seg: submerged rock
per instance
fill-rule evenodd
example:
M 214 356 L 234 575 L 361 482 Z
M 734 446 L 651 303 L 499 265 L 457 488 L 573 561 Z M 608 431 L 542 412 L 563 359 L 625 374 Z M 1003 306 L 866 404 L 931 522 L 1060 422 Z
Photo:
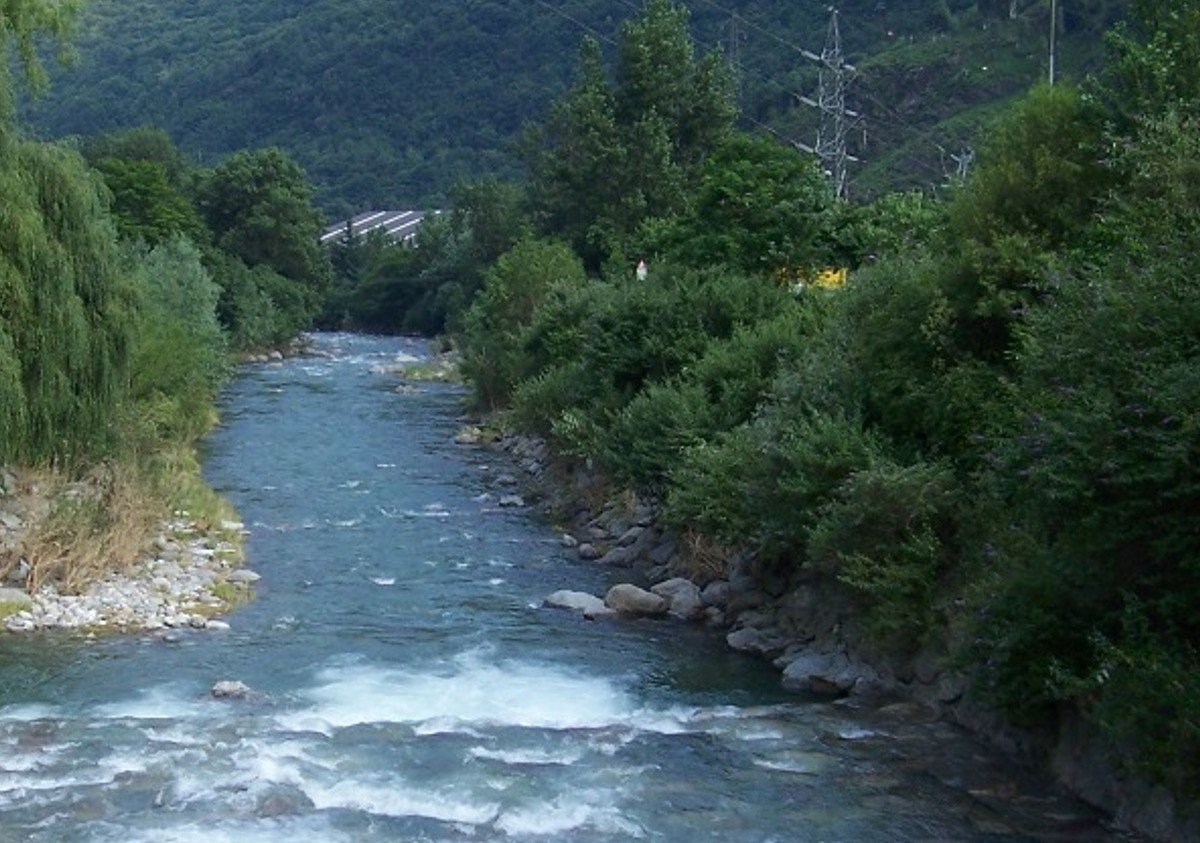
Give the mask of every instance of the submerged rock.
M 249 686 L 240 681 L 234 680 L 223 680 L 215 683 L 211 690 L 211 694 L 214 698 L 221 699 L 245 699 L 250 696 L 252 692 Z

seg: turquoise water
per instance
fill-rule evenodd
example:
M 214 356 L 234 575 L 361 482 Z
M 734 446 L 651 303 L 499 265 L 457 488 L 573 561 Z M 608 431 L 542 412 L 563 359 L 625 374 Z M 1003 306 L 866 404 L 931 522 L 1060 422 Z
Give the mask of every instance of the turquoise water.
M 544 596 L 563 587 L 603 593 L 611 573 L 579 562 L 559 547 L 553 530 L 527 512 L 498 508 L 494 477 L 507 470 L 498 454 L 454 446 L 462 393 L 446 385 L 399 393 L 389 367 L 428 354 L 419 341 L 327 335 L 317 341 L 330 356 L 247 368 L 223 399 L 223 423 L 204 447 L 208 477 L 237 507 L 248 527 L 248 565 L 262 574 L 257 599 L 228 616 L 231 630 L 90 640 L 68 637 L 0 638 L 0 841 L 238 841 L 808 841 L 1112 841 L 1089 812 L 1008 766 L 950 726 L 893 721 L 884 714 L 784 695 L 770 667 L 731 651 L 711 632 L 667 621 L 591 622 L 540 606 Z M 214 700 L 208 690 L 219 680 L 242 681 L 256 692 L 246 700 Z

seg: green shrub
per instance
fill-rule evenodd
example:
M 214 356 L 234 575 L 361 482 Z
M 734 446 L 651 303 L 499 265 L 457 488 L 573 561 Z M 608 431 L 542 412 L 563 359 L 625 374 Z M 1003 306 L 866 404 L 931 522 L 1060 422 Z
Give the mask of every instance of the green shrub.
M 136 409 L 161 439 L 169 441 L 189 441 L 203 434 L 212 423 L 212 406 L 218 390 L 229 373 L 225 335 L 216 317 L 220 290 L 203 268 L 199 251 L 186 240 L 173 240 L 145 252 L 139 247 L 128 247 L 128 271 L 138 297 L 138 324 L 131 362 L 132 396 Z
M 621 485 L 642 490 L 659 491 L 664 487 L 670 470 L 678 464 L 684 451 L 690 446 L 712 436 L 712 407 L 703 389 L 696 384 L 671 382 L 663 384 L 652 384 L 639 393 L 608 421 L 600 446 L 601 464 Z
M 534 318 L 536 310 L 555 285 L 584 283 L 583 266 L 566 246 L 526 238 L 500 258 L 485 279 L 483 288 L 466 315 L 462 340 L 463 354 L 462 368 L 464 375 L 472 384 L 475 402 L 478 406 L 494 409 L 507 406 L 514 386 L 521 377 L 531 374 L 522 345 L 523 334 Z
M 728 339 L 713 341 L 702 357 L 687 370 L 686 379 L 703 390 L 711 406 L 712 423 L 715 429 L 725 430 L 750 420 L 757 408 L 771 392 L 780 369 L 792 366 L 804 353 L 822 324 L 824 315 L 823 301 L 817 298 L 809 298 L 801 302 L 784 300 L 779 312 L 762 320 L 740 325 Z
M 681 526 L 692 526 L 729 544 L 758 546 L 767 562 L 804 565 L 809 531 L 817 520 L 820 508 L 832 499 L 847 478 L 873 464 L 882 450 L 881 442 L 852 417 L 825 414 L 793 408 L 769 407 L 753 422 L 712 443 L 688 450 L 683 463 L 672 475 L 668 503 L 669 518 Z
M 1105 249 L 1064 268 L 1049 300 L 1025 321 L 1014 360 L 1019 389 L 1011 423 L 991 439 L 991 482 L 1006 520 L 995 533 L 995 577 L 976 634 L 975 659 L 994 698 L 1017 717 L 1035 721 L 1063 703 L 1075 704 L 1110 734 L 1118 757 L 1175 788 L 1195 788 L 1200 779 L 1196 760 L 1195 643 L 1200 637 L 1200 439 L 1196 408 L 1200 406 L 1200 305 L 1194 266 L 1200 231 L 1191 199 L 1200 194 L 1193 165 L 1198 143 L 1194 129 L 1169 121 L 1144 127 L 1149 134 L 1126 153 L 1130 181 L 1095 234 Z M 1161 180 L 1164 172 L 1177 172 L 1179 179 Z
M 827 571 L 868 598 L 867 626 L 879 638 L 903 643 L 920 641 L 933 627 L 935 620 L 934 605 L 941 576 L 956 559 L 954 508 L 957 494 L 951 470 L 944 464 L 917 463 L 903 466 L 883 459 L 876 464 L 849 476 L 837 490 L 835 496 L 821 507 L 808 539 L 810 560 L 816 568 Z

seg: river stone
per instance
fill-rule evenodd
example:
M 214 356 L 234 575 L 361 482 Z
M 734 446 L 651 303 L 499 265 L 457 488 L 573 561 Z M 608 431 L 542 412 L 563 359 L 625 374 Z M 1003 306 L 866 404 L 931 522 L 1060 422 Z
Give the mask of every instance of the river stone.
M 721 608 L 725 607 L 728 603 L 730 596 L 730 585 L 728 581 L 724 580 L 714 580 L 704 587 L 701 593 L 701 598 L 706 605 Z
M 271 785 L 258 796 L 256 812 L 259 817 L 266 818 L 272 818 L 299 815 L 311 811 L 314 807 L 312 800 L 298 787 L 288 784 L 276 784 Z
M 471 426 L 466 426 L 459 431 L 454 438 L 454 442 L 459 445 L 478 445 L 482 440 L 483 436 L 483 432 L 479 427 Z
M 726 637 L 727 644 L 733 649 L 743 652 L 748 652 L 766 656 L 771 656 L 780 652 L 787 645 L 784 640 L 776 636 L 751 627 L 744 627 L 729 633 Z
M 560 545 L 569 549 L 577 548 L 579 545 L 579 540 L 569 533 L 563 533 L 560 538 Z
M 632 545 L 645 531 L 645 527 L 635 525 L 625 530 L 618 538 L 616 544 L 622 547 Z
M 701 618 L 704 614 L 705 607 L 701 597 L 700 589 L 690 580 L 683 578 L 675 578 L 659 583 L 652 587 L 651 591 L 669 601 L 669 614 L 687 620 L 693 620 Z
M 214 698 L 221 699 L 246 699 L 251 693 L 251 689 L 245 683 L 235 680 L 224 680 L 216 682 L 211 690 L 211 694 Z
M 24 609 L 29 609 L 32 605 L 32 598 L 24 589 L 4 587 L 0 589 L 0 606 L 5 605 L 18 607 L 18 611 Z
M 622 614 L 637 615 L 658 615 L 666 613 L 668 606 L 667 602 L 663 597 L 629 583 L 622 583 L 614 586 L 608 591 L 604 602 L 611 609 Z
M 249 569 L 238 569 L 231 572 L 227 575 L 228 582 L 238 584 L 250 584 L 261 580 L 261 575 Z
M 599 559 L 602 555 L 598 548 L 590 542 L 585 542 L 578 545 L 577 550 L 577 554 L 580 559 L 588 561 Z
M 599 560 L 601 564 L 608 566 L 620 568 L 627 568 L 632 566 L 638 555 L 636 546 L 621 546 L 619 547 L 614 547 Z
M 498 503 L 499 507 L 510 508 L 520 508 L 525 506 L 525 501 L 522 496 L 514 494 L 509 494 L 501 497 Z
M 667 538 L 653 545 L 646 554 L 651 563 L 656 566 L 664 566 L 672 560 L 678 553 L 678 542 L 671 538 Z
M 784 669 L 782 682 L 785 689 L 828 695 L 844 695 L 863 683 L 871 681 L 870 668 L 854 666 L 844 653 L 826 653 L 808 652 L 800 655 Z
M 613 610 L 606 606 L 605 601 L 598 597 L 587 593 L 567 590 L 559 590 L 545 598 L 544 605 L 555 608 L 560 608 L 579 612 L 588 618 L 597 618 L 614 614 Z

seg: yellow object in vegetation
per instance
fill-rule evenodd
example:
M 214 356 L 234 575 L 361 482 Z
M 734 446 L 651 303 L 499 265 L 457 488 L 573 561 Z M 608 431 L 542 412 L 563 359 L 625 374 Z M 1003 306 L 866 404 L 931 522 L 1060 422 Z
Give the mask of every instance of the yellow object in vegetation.
M 778 272 L 779 280 L 785 284 L 794 292 L 798 293 L 810 286 L 826 289 L 837 289 L 846 285 L 848 278 L 848 269 L 844 267 L 828 267 L 813 271 L 799 270 L 785 267 Z
M 843 267 L 839 268 L 825 268 L 817 272 L 811 283 L 815 286 L 827 289 L 836 289 L 844 286 L 848 278 L 848 270 Z

